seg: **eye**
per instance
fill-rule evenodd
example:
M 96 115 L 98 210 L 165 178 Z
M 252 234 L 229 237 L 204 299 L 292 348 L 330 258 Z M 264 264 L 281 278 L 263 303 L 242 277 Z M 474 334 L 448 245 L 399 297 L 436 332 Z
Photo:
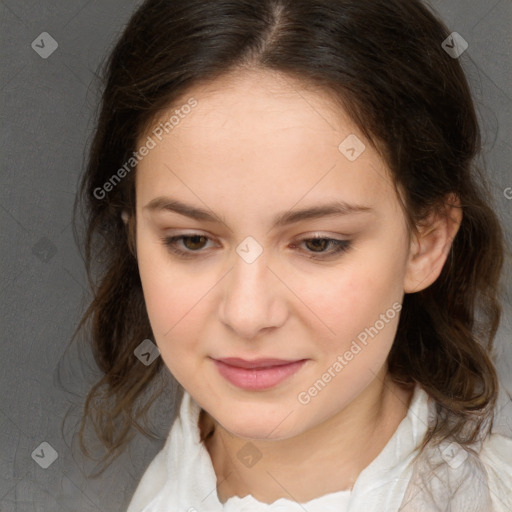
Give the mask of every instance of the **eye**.
M 182 235 L 170 237 L 162 237 L 161 239 L 165 246 L 172 252 L 182 257 L 194 257 L 194 252 L 200 252 L 204 245 L 204 242 L 211 238 L 197 234 L 191 233 Z M 180 249 L 177 246 L 181 240 L 187 250 Z
M 339 253 L 346 252 L 351 248 L 351 241 L 347 240 L 342 240 L 325 237 L 316 236 L 309 238 L 305 238 L 296 243 L 291 244 L 290 247 L 294 248 L 301 244 L 306 244 L 307 247 L 313 249 L 306 251 L 309 253 L 308 258 L 321 260 L 333 257 Z M 208 236 L 192 233 L 181 235 L 161 238 L 163 244 L 167 247 L 169 251 L 183 258 L 194 258 L 205 252 L 202 250 L 207 242 L 211 240 Z M 186 249 L 178 248 L 180 241 Z M 331 247 L 330 251 L 325 249 Z
M 351 241 L 347 240 L 342 240 L 325 237 L 316 236 L 311 238 L 305 238 L 299 241 L 299 245 L 303 243 L 308 247 L 313 248 L 309 252 L 314 254 L 307 257 L 313 259 L 326 259 L 334 256 L 342 252 L 347 252 L 351 246 Z M 326 247 L 333 247 L 329 250 L 325 250 Z M 297 245 L 292 244 L 292 248 Z

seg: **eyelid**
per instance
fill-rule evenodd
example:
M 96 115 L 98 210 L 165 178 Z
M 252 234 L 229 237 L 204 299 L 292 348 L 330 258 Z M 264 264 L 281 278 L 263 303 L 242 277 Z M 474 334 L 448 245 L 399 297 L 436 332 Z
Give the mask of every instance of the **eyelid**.
M 317 230 L 317 231 L 308 232 L 297 235 L 294 238 L 301 240 L 313 238 L 324 238 L 341 239 L 338 237 L 344 237 L 349 238 L 354 234 L 324 231 Z M 165 231 L 165 237 L 184 236 L 203 236 L 212 240 L 218 238 L 204 231 L 182 228 L 183 229 L 178 228 L 169 231 Z

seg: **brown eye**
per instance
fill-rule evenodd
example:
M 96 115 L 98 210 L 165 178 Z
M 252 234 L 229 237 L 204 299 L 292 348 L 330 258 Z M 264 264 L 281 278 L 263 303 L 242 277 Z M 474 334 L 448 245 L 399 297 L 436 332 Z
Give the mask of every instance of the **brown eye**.
M 182 235 L 171 237 L 162 237 L 161 240 L 164 245 L 169 249 L 169 251 L 181 257 L 187 258 L 188 257 L 194 257 L 196 253 L 200 254 L 204 252 L 202 250 L 207 242 L 211 239 L 205 235 L 189 234 L 187 235 Z M 183 249 L 178 246 L 178 242 L 182 242 Z
M 301 240 L 298 245 L 304 244 L 310 254 L 308 257 L 314 259 L 326 259 L 334 256 L 342 252 L 345 252 L 349 250 L 351 246 L 351 241 L 347 240 L 341 240 L 324 237 L 314 237 Z M 330 250 L 325 250 L 329 247 L 334 247 Z
M 180 237 L 183 241 L 184 246 L 188 249 L 193 250 L 191 251 L 197 250 L 202 248 L 203 242 L 208 238 L 201 235 L 195 235 L 193 236 L 184 236 Z M 190 244 L 186 243 L 187 240 L 192 242 Z
M 309 239 L 304 241 L 306 245 L 308 248 L 312 248 L 313 252 L 322 252 L 326 249 L 325 248 L 329 246 L 330 240 L 323 238 L 312 238 L 314 239 Z
M 184 258 L 192 258 L 200 256 L 206 251 L 202 250 L 211 239 L 207 236 L 195 234 L 188 234 L 161 238 L 162 243 L 173 253 Z M 330 258 L 342 252 L 348 251 L 351 246 L 351 241 L 347 240 L 341 240 L 324 237 L 313 237 L 299 241 L 298 245 L 304 244 L 309 258 L 321 260 Z M 183 248 L 178 245 L 180 241 Z M 296 243 L 291 245 L 296 248 Z M 328 247 L 332 247 L 329 251 Z

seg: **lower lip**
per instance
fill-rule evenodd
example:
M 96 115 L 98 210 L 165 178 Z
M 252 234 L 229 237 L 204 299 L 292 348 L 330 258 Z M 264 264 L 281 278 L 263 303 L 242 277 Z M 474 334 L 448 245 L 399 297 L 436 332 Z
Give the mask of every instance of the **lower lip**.
M 269 367 L 261 369 L 248 369 L 232 366 L 224 363 L 220 361 L 214 360 L 218 370 L 221 375 L 232 384 L 242 389 L 256 391 L 268 389 L 277 385 L 293 375 L 303 366 L 306 360 L 302 360 L 287 364 L 278 366 Z

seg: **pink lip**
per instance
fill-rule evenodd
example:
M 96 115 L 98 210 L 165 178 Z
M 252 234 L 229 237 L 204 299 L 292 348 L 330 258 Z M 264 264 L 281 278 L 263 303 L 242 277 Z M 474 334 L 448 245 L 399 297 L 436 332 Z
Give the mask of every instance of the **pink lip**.
M 250 361 L 237 358 L 227 358 L 219 360 L 213 360 L 220 374 L 227 380 L 234 385 L 243 389 L 250 390 L 261 390 L 268 389 L 275 386 L 291 376 L 299 370 L 305 363 L 306 359 L 291 361 L 275 359 L 261 359 Z

